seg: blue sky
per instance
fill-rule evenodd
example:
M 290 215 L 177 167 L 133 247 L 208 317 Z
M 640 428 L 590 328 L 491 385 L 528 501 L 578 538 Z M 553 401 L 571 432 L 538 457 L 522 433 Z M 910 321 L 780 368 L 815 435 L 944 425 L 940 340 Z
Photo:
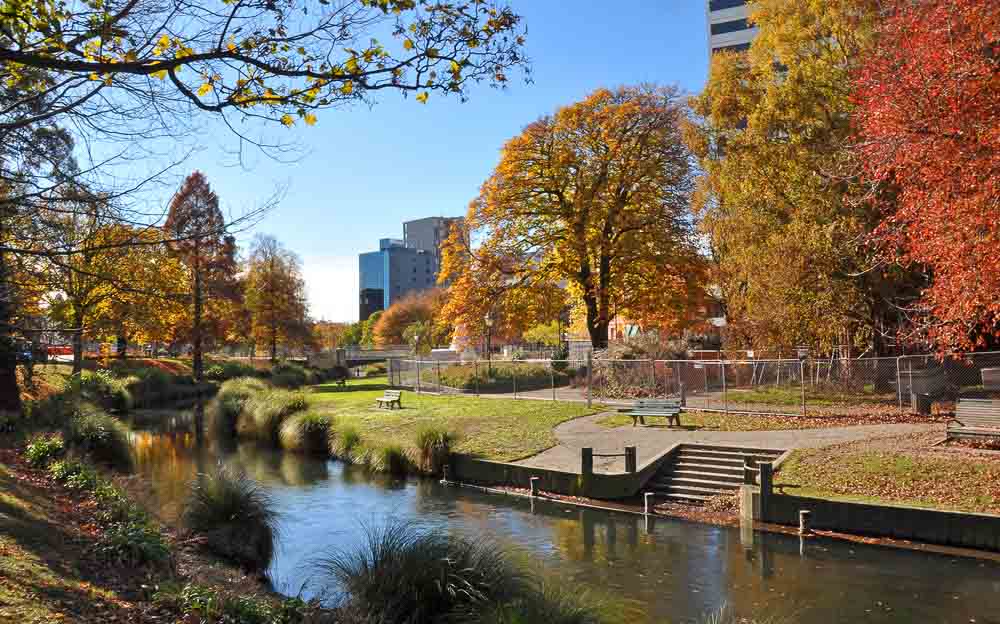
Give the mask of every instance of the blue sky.
M 597 87 L 648 82 L 677 85 L 690 94 L 702 89 L 707 73 L 707 48 L 704 0 L 508 0 L 512 7 L 525 18 L 528 30 L 526 51 L 532 60 L 533 85 L 514 81 L 506 92 L 473 85 L 466 103 L 433 95 L 425 106 L 396 94 L 384 94 L 372 109 L 364 107 L 320 113 L 316 127 L 280 130 L 303 148 L 299 160 L 288 165 L 256 157 L 249 170 L 233 166 L 224 149 L 233 147 L 233 138 L 222 128 L 208 131 L 203 149 L 188 160 L 186 168 L 203 170 L 225 206 L 235 212 L 263 201 L 281 184 L 288 188 L 280 205 L 254 229 L 273 235 L 302 257 L 312 316 L 340 321 L 357 320 L 357 253 L 376 249 L 380 237 L 402 237 L 402 221 L 426 216 L 462 214 L 496 164 L 502 144 L 536 118 L 580 99 Z

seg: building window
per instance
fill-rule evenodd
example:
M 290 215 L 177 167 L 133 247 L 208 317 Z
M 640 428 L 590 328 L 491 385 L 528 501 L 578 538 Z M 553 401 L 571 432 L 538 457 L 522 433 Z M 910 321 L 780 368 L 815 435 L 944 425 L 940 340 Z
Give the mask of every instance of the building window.
M 747 0 L 710 0 L 709 6 L 711 11 L 716 11 L 739 7 L 745 5 Z
M 740 31 L 749 29 L 750 27 L 746 19 L 740 19 L 724 22 L 711 24 L 711 34 L 714 35 Z
M 751 45 L 748 41 L 747 43 L 719 47 L 712 50 L 715 52 L 723 51 L 732 52 L 744 52 L 749 50 Z

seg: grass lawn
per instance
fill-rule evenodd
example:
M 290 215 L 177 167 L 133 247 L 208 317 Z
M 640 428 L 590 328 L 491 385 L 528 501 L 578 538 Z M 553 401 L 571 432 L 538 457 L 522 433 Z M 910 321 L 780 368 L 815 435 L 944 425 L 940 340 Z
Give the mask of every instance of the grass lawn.
M 865 392 L 840 392 L 833 390 L 828 390 L 806 388 L 806 406 L 821 407 L 866 404 L 897 404 L 898 400 L 897 396 L 894 392 L 880 395 L 874 393 L 871 385 L 865 387 Z M 761 387 L 750 390 L 729 389 L 729 401 L 740 403 L 753 403 L 788 406 L 801 406 L 802 400 L 801 387 Z
M 385 376 L 365 379 L 351 379 L 345 389 L 332 384 L 314 386 L 308 396 L 311 411 L 334 415 L 341 423 L 352 423 L 358 427 L 363 438 L 378 444 L 394 443 L 412 447 L 415 433 L 425 424 L 440 426 L 459 434 L 459 441 L 453 450 L 495 460 L 510 461 L 530 456 L 557 444 L 552 428 L 565 421 L 601 411 L 601 407 L 587 408 L 585 404 L 532 400 L 492 399 L 463 396 L 437 396 L 403 391 L 402 409 L 388 410 L 375 408 L 375 400 L 387 388 Z
M 948 509 L 970 512 L 1000 514 L 1000 460 L 985 459 L 975 455 L 965 457 L 960 454 L 936 455 L 915 451 L 867 448 L 841 445 L 824 449 L 796 451 L 781 467 L 774 484 L 789 494 L 865 502 L 873 502 Z

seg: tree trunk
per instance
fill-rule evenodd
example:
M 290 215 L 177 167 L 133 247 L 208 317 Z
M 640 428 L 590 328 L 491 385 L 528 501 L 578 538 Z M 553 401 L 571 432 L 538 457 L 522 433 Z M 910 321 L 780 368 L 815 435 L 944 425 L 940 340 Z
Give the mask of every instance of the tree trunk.
M 117 336 L 116 342 L 117 358 L 123 361 L 127 359 L 128 338 L 124 330 L 121 330 Z
M 587 327 L 593 349 L 605 349 L 608 345 L 608 334 L 609 322 L 607 318 L 602 318 L 598 311 L 598 305 L 595 297 L 591 295 L 585 295 L 584 300 L 587 311 Z
M 202 343 L 202 309 L 203 305 L 202 280 L 202 274 L 196 265 L 194 273 L 194 290 L 193 294 L 194 302 L 192 335 L 193 349 L 193 360 L 192 364 L 194 383 L 202 383 L 203 362 Z
M 78 310 L 74 310 L 73 319 L 74 324 L 72 342 L 73 340 L 73 354 L 72 375 L 79 375 L 82 371 L 83 345 L 82 343 L 83 327 L 83 314 Z
M 272 363 L 277 362 L 277 331 L 275 326 L 272 326 L 271 331 L 270 359 Z
M 6 412 L 20 415 L 22 411 L 22 405 L 17 381 L 16 370 L 17 357 L 13 330 L 14 304 L 13 288 L 9 281 L 6 253 L 0 252 L 0 413 Z

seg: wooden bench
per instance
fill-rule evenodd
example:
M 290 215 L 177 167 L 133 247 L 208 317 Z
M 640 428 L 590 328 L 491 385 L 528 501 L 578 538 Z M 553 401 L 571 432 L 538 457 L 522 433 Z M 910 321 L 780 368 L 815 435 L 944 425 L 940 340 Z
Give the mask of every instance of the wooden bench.
M 392 409 L 393 407 L 397 407 L 401 408 L 401 391 L 397 390 L 386 390 L 382 397 L 376 398 L 376 404 L 378 408 L 385 408 Z
M 681 403 L 679 399 L 639 399 L 634 403 L 632 407 L 619 409 L 619 412 L 625 413 L 629 415 L 633 418 L 633 427 L 638 423 L 645 425 L 645 417 L 666 417 L 668 420 L 668 426 L 674 424 L 681 426 L 680 418 L 681 408 Z
M 333 383 L 341 387 L 346 387 L 347 385 L 347 378 L 345 377 L 341 377 L 333 379 Z
M 1000 400 L 994 399 L 959 399 L 957 403 L 955 418 L 948 423 L 947 432 L 949 438 L 956 437 L 1000 437 Z

